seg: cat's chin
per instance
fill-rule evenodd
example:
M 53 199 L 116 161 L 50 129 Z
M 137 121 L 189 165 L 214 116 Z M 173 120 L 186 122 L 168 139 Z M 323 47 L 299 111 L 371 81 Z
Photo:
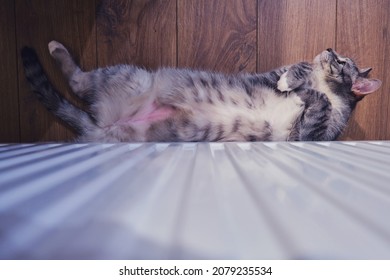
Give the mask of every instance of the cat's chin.
M 323 52 L 319 54 L 315 57 L 313 61 L 315 63 L 313 64 L 320 65 L 323 69 L 323 63 L 327 63 L 329 61 L 330 57 L 330 53 L 327 51 L 323 51 Z

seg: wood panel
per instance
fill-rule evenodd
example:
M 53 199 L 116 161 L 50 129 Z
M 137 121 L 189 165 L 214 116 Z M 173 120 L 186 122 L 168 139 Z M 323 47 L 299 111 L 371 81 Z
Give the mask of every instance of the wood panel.
M 362 101 L 358 105 L 346 131 L 343 139 L 364 140 L 373 140 L 390 139 L 389 119 L 390 115 L 389 109 L 390 105 L 389 91 L 390 83 L 388 65 L 390 65 L 390 1 L 386 0 L 378 0 L 374 1 L 368 0 L 338 0 L 338 12 L 337 16 L 338 20 L 337 45 L 339 52 L 347 54 L 354 57 L 360 67 L 374 67 L 371 76 L 379 79 L 383 82 L 380 91 L 368 96 Z
M 47 43 L 54 39 L 61 42 L 70 49 L 71 53 L 75 55 L 77 61 L 81 62 L 82 67 L 88 68 L 92 68 L 96 66 L 96 40 L 95 17 L 95 0 L 62 0 L 58 1 L 44 0 L 16 0 L 16 12 L 18 47 L 18 51 L 25 45 L 34 47 L 37 51 L 43 65 L 55 87 L 67 97 L 70 97 L 69 90 L 59 70 L 49 55 L 47 49 Z M 62 123 L 45 110 L 28 88 L 21 65 L 19 60 L 20 102 L 21 136 L 21 142 L 42 141 L 61 141 L 73 138 L 73 133 Z
M 0 12 L 0 90 L 0 142 L 20 142 L 19 117 L 19 113 L 17 89 L 17 74 L 16 51 L 15 24 L 14 12 L 15 12 L 14 0 L 1 0 L 0 3 L 1 8 Z
M 129 64 L 136 64 L 144 67 L 153 69 L 162 66 L 176 66 L 176 0 L 137 0 L 133 1 L 121 0 L 102 0 L 101 4 L 98 11 L 97 21 L 98 29 L 98 62 L 100 66 L 128 63 Z
M 355 58 L 361 67 L 370 66 L 374 68 L 371 76 L 381 79 L 383 83 L 380 91 L 366 98 L 359 104 L 342 139 L 355 140 L 369 140 L 390 139 L 389 116 L 390 98 L 387 92 L 390 82 L 387 73 L 386 65 L 390 64 L 389 50 L 390 0 L 271 0 L 248 0 L 244 1 L 228 0 L 83 0 L 0 0 L 0 60 L 0 111 L 0 142 L 62 141 L 70 139 L 74 136 L 70 130 L 44 109 L 26 85 L 18 51 L 26 44 L 36 49 L 49 76 L 56 88 L 74 102 L 78 102 L 71 94 L 59 70 L 47 52 L 47 43 L 53 39 L 63 42 L 85 69 L 120 63 L 132 63 L 152 69 L 162 66 L 175 66 L 208 69 L 225 72 L 255 71 L 262 72 L 283 65 L 311 59 L 322 50 L 331 47 L 344 54 Z
M 257 4 L 255 0 L 240 1 L 230 0 L 200 0 L 196 1 L 186 0 L 180 0 L 178 3 L 178 66 L 185 67 L 207 69 L 226 72 L 256 71 L 256 50 L 257 46 L 256 35 L 257 19 L 256 10 Z
M 258 71 L 263 72 L 283 65 L 295 63 L 301 61 L 310 61 L 319 53 L 327 48 L 335 46 L 336 14 L 336 0 L 275 0 L 271 1 L 267 0 L 259 0 L 258 11 L 258 43 L 259 47 L 258 54 Z

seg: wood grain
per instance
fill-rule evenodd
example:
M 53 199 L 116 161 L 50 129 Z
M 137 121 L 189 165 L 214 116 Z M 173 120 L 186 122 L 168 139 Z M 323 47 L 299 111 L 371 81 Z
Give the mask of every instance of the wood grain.
M 70 49 L 71 52 L 84 68 L 92 68 L 96 67 L 96 40 L 95 17 L 95 0 L 87 0 L 83 1 L 73 0 L 62 0 L 58 1 L 44 0 L 16 0 L 16 20 L 17 24 L 18 52 L 24 45 L 34 47 L 37 51 L 43 65 L 50 79 L 58 90 L 68 98 L 72 99 L 65 81 L 56 65 L 48 53 L 47 48 L 47 43 L 54 39 L 61 42 Z M 21 142 L 44 141 L 62 141 L 71 139 L 74 135 L 67 127 L 48 112 L 42 106 L 31 92 L 24 78 L 24 74 L 21 65 L 19 60 L 20 111 L 21 127 Z M 78 101 L 73 98 L 74 103 Z
M 207 69 L 225 72 L 256 71 L 256 50 L 257 46 L 256 35 L 256 1 L 252 0 L 243 1 L 227 0 L 200 0 L 196 1 L 186 0 L 180 0 L 178 3 L 178 66 L 185 67 Z
M 386 0 L 375 0 L 377 1 L 363 0 L 358 1 L 352 0 L 338 0 L 338 12 L 337 16 L 338 20 L 337 45 L 339 52 L 347 54 L 354 57 L 360 67 L 374 67 L 370 75 L 383 81 L 382 86 L 380 90 L 367 97 L 359 103 L 344 135 L 343 139 L 354 140 L 380 140 L 385 139 L 390 140 L 390 129 L 389 125 L 390 111 L 390 101 L 389 92 L 390 82 L 388 66 L 390 63 L 390 17 L 390 1 Z
M 26 84 L 19 56 L 20 48 L 26 44 L 35 48 L 51 80 L 57 89 L 74 102 L 79 102 L 72 95 L 58 68 L 47 52 L 47 43 L 54 39 L 63 42 L 85 69 L 120 63 L 131 63 L 153 69 L 163 66 L 176 66 L 207 69 L 231 73 L 243 71 L 254 71 L 263 72 L 283 65 L 311 59 L 322 50 L 331 47 L 344 54 L 355 58 L 361 67 L 374 67 L 371 76 L 382 80 L 382 90 L 367 97 L 359 104 L 342 139 L 355 140 L 390 140 L 390 98 L 388 91 L 390 84 L 387 67 L 390 63 L 389 51 L 390 0 L 248 0 L 244 1 L 230 0 L 66 0 L 0 0 L 0 60 L 0 99 L 0 142 L 64 141 L 73 138 L 73 133 L 41 106 Z
M 0 92 L 0 142 L 19 142 L 20 140 L 19 118 L 18 93 L 16 53 L 15 21 L 14 14 L 15 8 L 13 0 L 1 0 L 0 3 L 1 8 L 0 13 Z
M 258 72 L 268 71 L 277 67 L 302 61 L 310 61 L 319 53 L 327 48 L 335 46 L 336 14 L 336 0 L 329 0 L 325 1 L 321 0 L 275 0 L 271 1 L 265 0 L 259 0 L 258 11 L 258 43 L 259 47 L 258 52 Z
M 99 66 L 128 63 L 137 65 L 153 69 L 163 66 L 176 66 L 176 1 L 172 0 L 151 0 L 147 1 L 137 0 L 133 1 L 121 0 L 102 0 L 98 12 L 97 20 L 98 30 L 98 60 Z

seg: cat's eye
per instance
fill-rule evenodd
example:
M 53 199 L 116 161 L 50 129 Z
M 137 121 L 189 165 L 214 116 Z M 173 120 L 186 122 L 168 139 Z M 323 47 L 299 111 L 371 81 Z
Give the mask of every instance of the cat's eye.
M 341 61 L 343 60 L 336 59 L 337 63 L 344 66 L 346 63 L 346 61 Z

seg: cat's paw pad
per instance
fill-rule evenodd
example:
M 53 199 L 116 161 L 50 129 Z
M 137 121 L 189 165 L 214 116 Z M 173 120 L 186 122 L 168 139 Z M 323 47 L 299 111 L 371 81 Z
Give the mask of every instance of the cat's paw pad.
M 66 48 L 60 43 L 56 41 L 51 41 L 50 43 L 49 41 L 48 47 L 50 54 L 53 55 L 53 53 L 57 50 L 62 50 L 66 52 L 67 52 Z
M 277 83 L 277 89 L 281 91 L 282 92 L 289 91 L 293 90 L 289 87 L 287 80 L 287 72 L 283 73 L 285 74 L 282 74 L 278 82 Z

